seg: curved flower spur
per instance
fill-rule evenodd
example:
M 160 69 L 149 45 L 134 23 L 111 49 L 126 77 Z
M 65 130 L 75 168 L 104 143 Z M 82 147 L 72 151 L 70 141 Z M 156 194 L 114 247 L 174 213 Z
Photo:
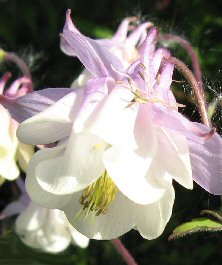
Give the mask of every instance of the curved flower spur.
M 19 177 L 20 171 L 17 165 L 17 161 L 23 171 L 26 172 L 27 170 L 29 159 L 33 155 L 34 151 L 32 146 L 29 146 L 19 142 L 16 136 L 16 132 L 18 125 L 16 121 L 12 119 L 9 112 L 4 108 L 0 105 L 0 178 L 0 182 L 4 181 L 4 179 L 10 180 L 14 180 Z M 27 94 L 30 86 L 31 80 L 25 76 L 19 78 L 12 82 L 10 86 L 6 89 L 6 85 L 9 80 L 11 76 L 11 72 L 6 72 L 0 79 L 0 97 L 15 98 Z
M 110 239 L 118 237 L 133 228 L 137 229 L 144 238 L 151 239 L 158 237 L 164 229 L 171 215 L 174 199 L 173 179 L 188 189 L 192 189 L 194 180 L 205 189 L 214 194 L 222 194 L 221 176 L 222 166 L 221 156 L 222 144 L 220 136 L 204 125 L 190 121 L 178 112 L 180 105 L 176 101 L 170 89 L 174 65 L 163 58 L 170 58 L 170 53 L 164 49 L 155 49 L 155 42 L 158 32 L 154 27 L 148 34 L 139 52 L 139 57 L 126 69 L 119 59 L 109 50 L 98 42 L 81 34 L 72 23 L 69 10 L 62 38 L 63 50 L 78 57 L 92 76 L 83 87 L 75 89 L 46 89 L 9 102 L 1 101 L 17 119 L 29 118 L 22 123 L 18 130 L 18 139 L 29 144 L 48 144 L 57 142 L 57 146 L 38 151 L 31 160 L 26 180 L 26 188 L 31 198 L 37 203 L 45 207 L 60 209 L 64 211 L 70 223 L 80 232 L 90 238 L 99 239 Z M 32 106 L 28 103 L 29 99 L 33 102 Z

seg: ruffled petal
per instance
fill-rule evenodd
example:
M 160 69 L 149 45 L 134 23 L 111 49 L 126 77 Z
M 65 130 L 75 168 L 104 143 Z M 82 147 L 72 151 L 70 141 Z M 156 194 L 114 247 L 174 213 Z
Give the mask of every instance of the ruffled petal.
M 135 205 L 135 218 L 136 226 L 140 234 L 145 238 L 151 240 L 156 238 L 160 236 L 162 233 L 171 216 L 175 195 L 175 193 L 172 184 L 167 184 L 165 187 L 165 192 L 162 198 L 160 199 L 156 202 L 155 203 L 144 206 L 139 205 Z
M 74 194 L 72 199 L 66 207 L 64 211 L 70 223 L 82 234 L 89 238 L 101 240 L 108 240 L 116 238 L 124 234 L 130 230 L 135 226 L 134 217 L 134 210 L 133 203 L 124 196 L 119 192 L 117 194 L 108 211 L 108 213 L 97 216 L 90 212 L 86 218 L 82 210 L 83 206 L 78 202 L 82 194 L 81 192 Z
M 29 167 L 27 173 L 26 180 L 25 185 L 26 183 L 26 189 L 30 197 L 33 201 L 46 208 L 57 208 L 59 209 L 65 206 L 71 197 L 71 195 L 69 194 L 56 194 L 51 192 L 44 189 L 42 183 L 41 183 L 37 180 L 38 176 L 37 167 L 43 162 L 52 159 L 52 160 L 64 154 L 64 146 L 58 146 L 58 147 L 40 150 L 34 154 L 30 162 Z M 48 172 L 45 169 L 44 173 Z
M 123 147 L 130 149 L 137 147 L 134 137 L 133 131 L 134 129 L 138 106 L 136 104 L 129 106 L 130 103 L 133 97 L 133 95 L 129 90 L 124 87 L 115 87 L 104 101 L 101 107 L 98 111 L 98 113 L 92 121 L 92 125 L 90 127 L 90 131 L 95 134 L 108 143 L 112 145 Z
M 79 107 L 79 102 L 77 102 L 82 100 L 76 100 L 76 94 L 81 98 L 82 91 L 83 90 L 79 89 L 69 94 L 58 101 L 50 107 L 44 111 L 23 122 L 19 127 L 17 131 L 17 136 L 21 142 L 28 144 L 38 145 L 39 144 L 47 144 L 52 143 L 67 137 L 70 133 L 72 126 L 72 118 L 76 111 Z
M 84 128 L 84 126 L 88 119 L 92 116 L 93 112 L 95 112 L 99 105 L 107 94 L 109 90 L 113 88 L 114 84 L 115 84 L 113 80 L 109 78 L 93 78 L 95 79 L 90 79 L 87 83 L 86 87 L 84 90 L 84 95 L 82 103 L 79 111 L 74 122 L 74 131 L 77 133 L 82 132 Z
M 147 204 L 152 203 L 158 200 L 162 196 L 164 191 L 155 181 L 155 176 L 149 176 L 149 178 L 146 178 L 146 174 L 152 162 L 153 158 L 152 156 L 148 157 L 145 159 L 137 155 L 133 152 L 126 150 L 122 150 L 116 147 L 111 147 L 104 153 L 103 160 L 106 169 L 108 174 L 119 189 L 124 195 L 134 202 L 140 204 Z
M 106 147 L 106 145 L 96 136 L 88 134 L 76 134 L 72 133 L 69 139 L 66 144 L 66 149 L 64 154 L 59 154 L 43 161 L 39 162 L 37 166 L 35 171 L 37 180 L 43 189 L 51 193 L 59 195 L 68 194 L 81 190 L 85 188 L 93 182 L 95 181 L 104 173 L 105 169 L 102 163 L 102 155 Z
M 216 133 L 214 133 L 209 139 L 205 139 L 205 141 L 203 144 L 197 143 L 193 141 L 189 141 L 190 157 L 192 168 L 193 175 L 193 179 L 202 187 L 209 192 L 216 195 L 222 195 L 222 141 L 221 136 Z M 199 127 L 199 128 L 207 133 L 209 128 L 201 124 L 194 124 Z
M 81 34 L 76 28 L 73 24 L 70 17 L 71 11 L 67 9 L 66 18 L 66 23 L 63 30 L 63 34 L 61 34 L 61 44 L 60 46 L 63 52 L 71 56 L 77 56 L 83 64 L 91 73 L 97 77 L 103 77 L 110 76 L 118 78 L 118 74 L 113 70 L 113 68 L 119 71 L 123 71 L 123 67 L 121 63 L 118 58 L 113 55 L 107 48 L 93 40 Z

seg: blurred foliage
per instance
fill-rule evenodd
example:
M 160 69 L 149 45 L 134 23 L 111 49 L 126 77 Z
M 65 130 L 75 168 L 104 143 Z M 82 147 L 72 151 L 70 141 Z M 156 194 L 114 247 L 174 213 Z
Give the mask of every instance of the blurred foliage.
M 192 43 L 199 56 L 209 100 L 220 92 L 222 45 L 222 18 L 221 14 L 222 4 L 221 0 L 196 0 L 190 1 L 176 0 L 172 1 L 168 0 L 121 0 L 117 1 L 107 0 L 102 1 L 98 0 L 91 1 L 85 0 L 37 0 L 33 1 L 21 0 L 0 0 L 0 47 L 8 51 L 15 52 L 24 58 L 31 68 L 35 83 L 36 89 L 48 87 L 67 87 L 81 71 L 82 67 L 77 59 L 66 56 L 60 51 L 59 42 L 59 34 L 62 30 L 65 19 L 65 12 L 68 8 L 72 8 L 72 17 L 79 29 L 84 33 L 95 38 L 101 38 L 110 37 L 117 27 L 123 17 L 137 15 L 143 20 L 151 20 L 159 27 L 162 32 L 177 34 L 186 38 Z M 193 191 L 186 190 L 175 183 L 176 197 L 173 216 L 165 231 L 161 237 L 152 241 L 143 240 L 136 231 L 132 231 L 122 237 L 123 241 L 135 257 L 140 265 L 188 265 L 205 264 L 218 265 L 222 263 L 221 238 L 221 233 L 207 234 L 197 234 L 168 243 L 168 237 L 175 227 L 194 218 L 199 216 L 199 212 L 203 209 L 219 209 L 221 205 L 218 197 L 210 195 L 196 185 Z M 106 264 L 125 264 L 109 241 L 91 241 L 89 248 L 83 250 L 72 246 L 66 251 L 59 255 L 40 254 L 24 246 L 14 234 L 10 234 L 5 238 L 0 238 L 0 264 L 14 265 L 19 264 L 25 265 L 68 264 L 89 265 Z M 187 105 L 186 114 L 194 119 L 198 118 L 193 114 L 194 108 L 188 87 L 185 83 L 178 83 L 174 88 L 179 100 Z M 191 67 L 191 62 L 184 50 L 175 45 L 170 48 L 175 56 L 182 59 Z M 9 201 L 8 192 L 8 184 L 4 184 L 1 193 L 0 206 Z M 221 112 L 216 117 L 216 125 L 220 127 Z M 181 76 L 177 73 L 174 78 L 181 81 Z M 0 71 L 4 71 L 4 66 Z

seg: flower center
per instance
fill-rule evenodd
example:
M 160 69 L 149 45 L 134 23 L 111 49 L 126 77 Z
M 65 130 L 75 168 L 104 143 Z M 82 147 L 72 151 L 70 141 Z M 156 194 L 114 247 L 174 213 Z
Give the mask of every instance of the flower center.
M 115 198 L 118 189 L 117 187 L 109 176 L 106 171 L 105 171 L 96 182 L 92 183 L 89 187 L 84 190 L 82 195 L 80 199 L 80 202 L 83 206 L 83 210 L 86 210 L 85 214 L 86 218 L 90 211 L 94 213 L 97 217 L 101 214 L 105 214 L 107 213 L 111 203 L 112 203 Z

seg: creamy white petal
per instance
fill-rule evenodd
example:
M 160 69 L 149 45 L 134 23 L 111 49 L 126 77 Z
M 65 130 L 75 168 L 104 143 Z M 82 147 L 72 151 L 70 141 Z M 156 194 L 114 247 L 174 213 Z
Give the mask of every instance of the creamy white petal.
M 27 172 L 29 162 L 34 153 L 34 146 L 30 145 L 22 144 L 24 143 L 19 142 L 18 145 L 16 157 L 16 161 L 17 160 L 20 167 L 24 172 Z
M 139 205 L 135 205 L 135 220 L 137 228 L 140 234 L 145 238 L 151 240 L 156 238 L 161 235 L 163 231 L 171 216 L 175 195 L 175 193 L 172 184 L 168 183 L 165 187 L 166 189 L 164 194 L 162 198 L 158 201 L 152 204 L 151 204 L 144 206 Z
M 88 238 L 77 231 L 73 226 L 69 224 L 69 232 L 71 233 L 72 239 L 72 243 L 82 248 L 86 248 L 89 244 L 89 238 Z
M 66 207 L 64 211 L 70 223 L 82 234 L 89 238 L 101 240 L 107 240 L 111 239 L 116 238 L 124 234 L 130 230 L 135 226 L 134 219 L 134 210 L 133 203 L 124 196 L 119 192 L 115 195 L 117 196 L 110 206 L 108 213 L 104 214 L 100 214 L 99 216 L 94 216 L 91 212 L 85 220 L 84 216 L 84 212 L 82 212 L 82 206 L 79 202 L 79 200 L 82 194 L 83 193 L 79 192 L 75 193 L 72 199 Z M 81 219 L 81 212 L 83 217 Z
M 48 210 L 41 207 L 37 205 L 33 202 L 31 202 L 27 208 L 20 214 L 16 220 L 16 229 L 21 230 L 26 230 L 31 232 L 32 231 L 37 229 L 44 223 L 46 218 L 47 218 L 47 212 Z
M 37 145 L 40 144 L 49 144 L 64 138 L 69 135 L 72 127 L 72 119 L 74 114 L 78 108 L 81 101 L 82 90 L 80 89 L 67 95 L 45 110 L 23 122 L 19 127 L 17 131 L 17 135 L 20 141 L 29 144 Z M 76 100 L 76 93 L 78 93 L 78 100 Z
M 43 161 L 51 159 L 56 158 L 64 154 L 64 146 L 59 146 L 59 147 L 40 150 L 34 154 L 30 162 L 26 178 L 26 189 L 31 199 L 40 205 L 47 208 L 59 208 L 57 209 L 64 207 L 67 203 L 71 197 L 71 195 L 69 194 L 63 194 L 59 195 L 48 191 L 43 188 L 40 184 L 37 179 L 37 175 L 36 170 L 37 166 Z M 48 171 L 43 172 L 46 174 L 47 172 Z
M 154 180 L 153 175 L 146 179 L 146 174 L 153 160 L 152 156 L 145 158 L 141 157 L 134 152 L 131 152 L 127 150 L 122 150 L 116 147 L 111 147 L 104 153 L 103 160 L 106 169 L 109 175 L 122 193 L 135 203 L 141 204 L 145 204 L 152 203 L 158 200 L 163 194 L 163 190 Z
M 89 185 L 98 178 L 104 173 L 105 169 L 102 162 L 102 154 L 107 146 L 98 137 L 87 133 L 75 134 L 73 131 L 70 137 L 66 144 L 66 148 L 65 153 L 61 155 L 53 156 L 50 158 L 40 162 L 38 164 L 35 171 L 37 180 L 43 189 L 51 193 L 59 195 L 69 194 L 83 189 Z

